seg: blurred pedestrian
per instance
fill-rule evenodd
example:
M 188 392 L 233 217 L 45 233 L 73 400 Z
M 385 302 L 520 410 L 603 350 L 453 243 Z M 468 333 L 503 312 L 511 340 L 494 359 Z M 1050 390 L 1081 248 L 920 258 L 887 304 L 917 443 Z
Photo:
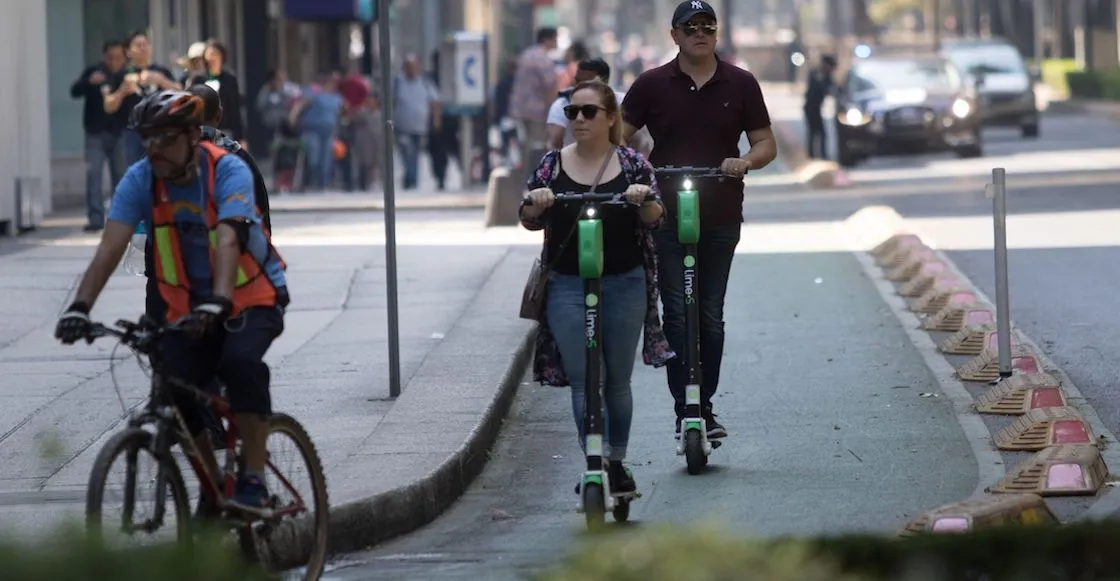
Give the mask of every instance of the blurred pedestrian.
M 814 153 L 819 154 L 815 157 L 823 160 L 828 159 L 827 146 L 827 136 L 822 111 L 824 101 L 833 92 L 834 84 L 832 75 L 836 68 L 836 59 L 830 55 L 826 55 L 821 58 L 820 64 L 810 74 L 804 98 L 804 112 L 807 130 L 807 138 L 806 149 L 810 158 L 814 157 Z
M 70 92 L 73 99 L 84 98 L 83 125 L 85 136 L 85 157 L 87 173 L 87 223 L 83 230 L 96 233 L 105 227 L 105 201 L 102 181 L 104 169 L 108 164 L 111 182 L 110 192 L 114 190 L 125 172 L 123 152 L 120 146 L 121 135 L 127 124 L 127 116 L 119 110 L 113 113 L 106 113 L 104 100 L 111 92 L 111 79 L 120 73 L 125 64 L 125 49 L 119 41 L 107 41 L 102 48 L 102 61 L 84 69 L 72 86 Z

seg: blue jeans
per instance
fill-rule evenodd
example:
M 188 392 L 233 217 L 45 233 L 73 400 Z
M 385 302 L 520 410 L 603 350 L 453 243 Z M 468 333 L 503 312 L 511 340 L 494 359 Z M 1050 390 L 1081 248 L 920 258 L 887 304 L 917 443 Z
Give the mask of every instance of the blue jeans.
M 710 410 L 712 398 L 717 391 L 725 337 L 723 316 L 726 291 L 735 249 L 741 237 L 740 227 L 704 229 L 701 233 L 697 249 L 699 309 L 699 352 L 702 371 L 701 384 L 701 403 L 704 410 Z M 663 314 L 663 327 L 669 342 L 678 357 L 671 359 L 666 367 L 668 385 L 675 401 L 675 410 L 679 418 L 684 414 L 687 379 L 683 264 L 684 252 L 674 225 L 667 225 L 654 231 L 659 259 L 659 279 Z
M 637 347 L 643 327 L 646 308 L 645 274 L 643 267 L 622 274 L 604 276 L 602 292 L 602 394 L 606 441 L 609 447 L 605 452 L 608 459 L 619 461 L 625 459 L 633 413 L 631 377 L 635 363 Z M 554 273 L 550 275 L 546 307 L 547 321 L 559 349 L 564 368 L 570 380 L 573 412 L 581 448 L 585 448 L 584 418 L 586 403 L 585 385 L 586 371 L 586 341 L 584 321 L 584 298 L 582 280 L 577 276 Z
M 303 145 L 305 149 L 306 169 L 307 169 L 303 185 L 325 189 L 331 186 L 335 162 L 333 150 L 333 144 L 335 137 L 334 127 L 318 129 L 311 128 L 302 130 Z
M 407 189 L 414 189 L 418 186 L 419 172 L 419 157 L 422 135 L 406 133 L 398 133 L 397 138 L 398 147 L 402 160 L 404 172 L 402 188 Z
M 99 227 L 104 226 L 105 220 L 105 197 L 103 187 L 103 168 L 108 163 L 111 181 L 111 190 L 115 190 L 124 173 L 125 168 L 123 154 L 120 145 L 120 136 L 107 132 L 86 135 L 85 144 L 85 159 L 87 166 L 87 225 Z

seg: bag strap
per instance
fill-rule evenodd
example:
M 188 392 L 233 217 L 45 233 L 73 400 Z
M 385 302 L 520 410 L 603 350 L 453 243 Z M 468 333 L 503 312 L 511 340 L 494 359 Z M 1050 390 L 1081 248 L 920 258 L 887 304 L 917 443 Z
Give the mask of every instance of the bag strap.
M 607 168 L 611 159 L 617 153 L 617 148 L 612 148 L 604 160 L 596 176 L 588 193 L 593 193 L 600 184 L 601 179 Z M 559 248 L 556 257 L 549 261 L 547 270 L 551 270 L 560 256 L 562 256 L 565 249 L 575 232 L 578 226 L 578 218 L 573 224 Z M 542 256 L 543 258 L 544 248 L 542 248 Z M 545 249 L 547 246 L 547 239 L 545 243 Z M 559 152 L 557 163 L 559 164 Z

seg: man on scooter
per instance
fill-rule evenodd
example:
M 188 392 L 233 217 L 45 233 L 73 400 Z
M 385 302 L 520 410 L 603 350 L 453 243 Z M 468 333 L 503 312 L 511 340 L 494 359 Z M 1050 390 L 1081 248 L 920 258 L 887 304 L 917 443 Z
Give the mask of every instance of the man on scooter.
M 687 0 L 679 4 L 672 17 L 671 36 L 679 48 L 679 55 L 669 63 L 642 73 L 631 86 L 622 105 L 624 122 L 623 137 L 628 142 L 642 127 L 648 128 L 654 143 L 649 159 L 653 166 L 717 166 L 730 177 L 721 181 L 707 180 L 694 186 L 700 190 L 700 216 L 701 232 L 697 258 L 699 263 L 700 359 L 702 365 L 701 402 L 708 438 L 725 438 L 727 430 L 713 418 L 712 399 L 717 390 L 724 343 L 723 310 L 730 270 L 742 223 L 743 177 L 748 170 L 762 169 L 775 159 L 777 151 L 768 111 L 757 79 L 750 73 L 716 56 L 718 28 L 716 13 L 707 1 Z M 672 193 L 680 184 L 658 179 L 668 217 L 662 229 L 654 231 L 659 256 L 661 299 L 664 312 L 664 328 L 674 352 L 685 353 L 683 251 L 676 232 L 677 200 Z M 679 438 L 685 403 L 687 364 L 678 357 L 668 362 L 667 381 L 675 401 L 676 433 Z M 745 131 L 751 147 L 748 153 L 740 158 L 739 141 Z

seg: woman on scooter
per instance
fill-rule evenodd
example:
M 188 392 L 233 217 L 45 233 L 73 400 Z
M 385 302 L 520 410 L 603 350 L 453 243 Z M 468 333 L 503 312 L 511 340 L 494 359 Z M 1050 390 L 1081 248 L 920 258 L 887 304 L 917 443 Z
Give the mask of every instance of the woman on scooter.
M 627 199 L 640 206 L 600 205 L 603 228 L 602 324 L 604 373 L 603 386 L 609 478 L 614 493 L 631 492 L 637 488 L 631 472 L 621 464 L 626 455 L 633 410 L 631 380 L 637 344 L 644 328 L 643 361 L 660 368 L 674 356 L 659 323 L 656 254 L 650 231 L 661 225 L 664 209 L 659 197 L 652 167 L 637 151 L 620 145 L 622 123 L 614 91 L 608 85 L 593 81 L 577 84 L 564 111 L 570 122 L 574 143 L 544 155 L 528 182 L 528 193 L 520 208 L 521 224 L 529 230 L 545 230 L 545 265 L 551 265 L 544 316 L 539 327 L 534 363 L 534 379 L 544 384 L 571 387 L 572 406 L 581 448 L 585 445 L 583 418 L 585 413 L 585 354 L 584 293 L 578 269 L 578 245 L 573 234 L 581 204 L 555 201 L 554 192 L 580 192 L 625 193 Z M 650 191 L 657 197 L 655 201 L 643 202 Z

